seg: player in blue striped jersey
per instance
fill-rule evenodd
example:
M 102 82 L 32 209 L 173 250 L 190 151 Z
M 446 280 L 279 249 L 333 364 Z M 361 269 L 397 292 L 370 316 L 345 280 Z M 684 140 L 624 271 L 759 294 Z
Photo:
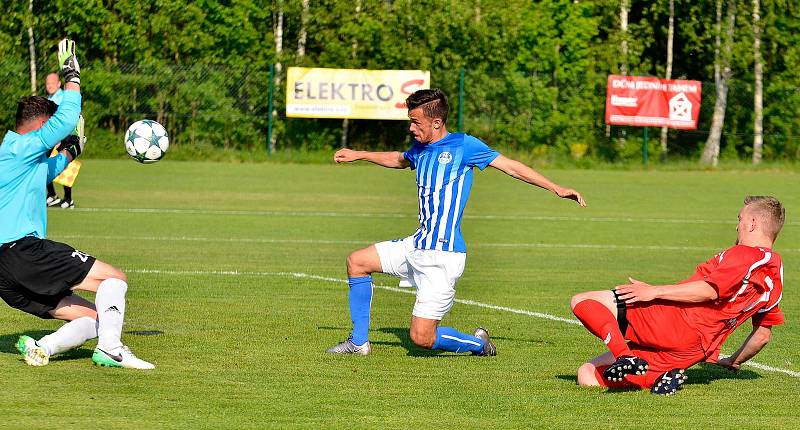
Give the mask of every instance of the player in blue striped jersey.
M 583 208 L 585 201 L 577 191 L 559 186 L 524 164 L 501 155 L 473 136 L 461 133 L 449 133 L 446 126 L 449 108 L 445 94 L 437 89 L 416 91 L 406 99 L 410 123 L 409 130 L 414 138 L 413 146 L 405 152 L 372 152 L 341 149 L 333 155 L 337 163 L 364 160 L 389 168 L 416 170 L 419 204 L 419 227 L 413 235 L 401 240 L 381 242 L 353 252 L 348 257 L 349 301 L 353 330 L 349 339 L 328 349 L 329 353 L 368 355 L 371 350 L 368 335 L 372 294 L 372 273 L 381 272 L 397 276 L 417 287 L 417 297 L 412 314 L 410 337 L 415 344 L 423 348 L 455 352 L 470 352 L 476 355 L 495 355 L 496 349 L 485 329 L 479 328 L 472 334 L 462 333 L 450 327 L 439 326 L 440 321 L 452 306 L 455 296 L 455 285 L 463 272 L 466 256 L 466 245 L 461 232 L 461 219 L 470 194 L 474 166 L 481 170 L 491 166 L 515 178 L 550 191 L 562 198 L 574 200 Z

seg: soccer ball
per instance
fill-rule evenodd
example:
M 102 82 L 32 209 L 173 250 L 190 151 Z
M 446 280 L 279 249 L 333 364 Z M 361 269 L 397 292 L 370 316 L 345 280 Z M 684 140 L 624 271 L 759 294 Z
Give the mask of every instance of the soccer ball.
M 160 160 L 167 151 L 169 144 L 168 134 L 162 125 L 154 121 L 145 119 L 133 123 L 128 129 L 125 135 L 125 145 L 127 153 L 135 160 L 141 163 L 154 163 Z

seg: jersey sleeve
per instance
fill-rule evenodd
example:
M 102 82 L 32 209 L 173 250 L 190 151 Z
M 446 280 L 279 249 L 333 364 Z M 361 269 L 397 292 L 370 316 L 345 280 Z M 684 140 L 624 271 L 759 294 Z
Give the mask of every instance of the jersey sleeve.
M 50 157 L 46 160 L 47 166 L 47 182 L 48 184 L 54 180 L 66 167 L 69 163 L 67 156 L 60 153 L 52 157 Z
M 404 158 L 409 161 L 410 165 L 410 169 L 412 170 L 416 169 L 417 165 L 417 161 L 422 150 L 424 146 L 415 140 L 414 143 L 410 149 L 403 153 Z
M 467 165 L 477 167 L 481 170 L 483 170 L 495 159 L 500 155 L 498 152 L 492 149 L 482 141 L 472 136 L 466 135 L 464 142 Z
M 785 321 L 784 315 L 781 309 L 776 306 L 765 312 L 759 312 L 752 316 L 752 323 L 754 327 L 769 327 L 783 324 Z
M 37 154 L 44 151 L 48 151 L 57 145 L 60 141 L 68 136 L 75 128 L 78 122 L 81 109 L 81 92 L 69 90 L 64 92 L 62 101 L 56 112 L 40 129 L 33 132 L 37 134 L 41 143 L 43 146 L 34 149 Z
M 721 257 L 722 259 L 716 267 L 701 278 L 706 281 L 717 291 L 719 300 L 725 301 L 736 295 L 742 284 L 743 279 L 755 268 L 760 260 L 766 257 L 762 254 L 754 252 L 746 247 L 737 246 L 727 250 Z

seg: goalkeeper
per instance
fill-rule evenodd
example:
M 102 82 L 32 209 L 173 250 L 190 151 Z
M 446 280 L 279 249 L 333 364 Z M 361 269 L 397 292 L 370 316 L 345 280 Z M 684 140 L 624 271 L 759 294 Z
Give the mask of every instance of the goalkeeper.
M 0 237 L 0 297 L 12 307 L 44 319 L 60 319 L 68 322 L 58 330 L 37 341 L 27 336 L 20 336 L 17 347 L 27 364 L 37 366 L 47 365 L 50 356 L 82 345 L 85 341 L 98 337 L 98 343 L 91 360 L 98 365 L 144 369 L 153 369 L 153 365 L 137 358 L 120 341 L 125 308 L 126 276 L 121 271 L 65 244 L 46 240 L 47 213 L 45 199 L 45 185 L 58 175 L 67 164 L 79 156 L 83 148 L 83 139 L 73 139 L 54 157 L 48 157 L 50 151 L 77 126 L 81 109 L 80 72 L 73 41 L 65 39 L 59 43 L 58 56 L 62 74 L 66 83 L 61 106 L 40 96 L 25 96 L 18 104 L 16 116 L 16 131 L 8 131 L 0 146 Z M 71 293 L 75 290 L 96 292 L 96 305 Z

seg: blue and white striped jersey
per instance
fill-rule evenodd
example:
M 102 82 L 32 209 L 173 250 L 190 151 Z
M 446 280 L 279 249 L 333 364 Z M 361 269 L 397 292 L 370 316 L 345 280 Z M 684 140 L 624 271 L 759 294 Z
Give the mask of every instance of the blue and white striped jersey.
M 473 179 L 473 166 L 483 170 L 500 154 L 475 137 L 462 133 L 450 133 L 439 141 L 426 145 L 415 141 L 413 146 L 403 154 L 410 163 L 410 168 L 416 170 L 416 180 L 418 187 L 420 226 L 414 235 L 414 248 L 458 252 L 466 252 L 466 245 L 460 229 L 461 218 L 469 196 Z

